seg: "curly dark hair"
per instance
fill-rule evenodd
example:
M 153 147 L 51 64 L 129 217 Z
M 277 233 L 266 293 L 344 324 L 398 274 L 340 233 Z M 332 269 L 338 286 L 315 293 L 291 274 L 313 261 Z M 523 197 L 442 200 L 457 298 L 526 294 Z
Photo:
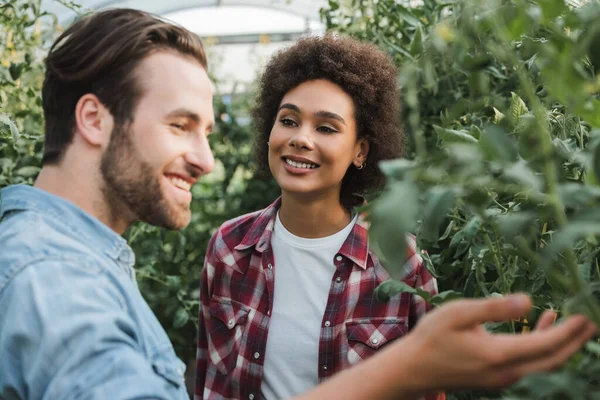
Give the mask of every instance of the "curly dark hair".
M 350 37 L 328 34 L 322 37 L 310 36 L 299 39 L 296 44 L 277 53 L 268 63 L 258 82 L 258 89 L 255 103 L 251 111 L 255 136 L 254 149 L 259 172 L 269 174 L 267 144 L 281 101 L 285 94 L 304 82 L 312 80 L 325 79 L 338 85 L 353 99 L 358 138 L 366 138 L 370 147 L 365 167 L 359 170 L 351 165 L 343 179 L 340 197 L 341 204 L 349 209 L 363 203 L 363 196 L 381 187 L 384 182 L 384 176 L 378 167 L 378 161 L 400 157 L 404 148 L 404 133 L 400 120 L 400 98 L 397 82 L 397 70 L 389 56 L 373 44 L 359 41 Z

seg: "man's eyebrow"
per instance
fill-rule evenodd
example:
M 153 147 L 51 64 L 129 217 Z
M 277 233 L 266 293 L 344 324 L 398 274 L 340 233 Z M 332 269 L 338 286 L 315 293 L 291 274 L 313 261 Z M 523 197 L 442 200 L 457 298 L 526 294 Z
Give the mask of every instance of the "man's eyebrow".
M 201 118 L 198 114 L 188 109 L 183 108 L 179 108 L 170 112 L 167 116 L 167 118 L 182 117 L 184 117 L 189 119 L 196 123 L 199 123 Z

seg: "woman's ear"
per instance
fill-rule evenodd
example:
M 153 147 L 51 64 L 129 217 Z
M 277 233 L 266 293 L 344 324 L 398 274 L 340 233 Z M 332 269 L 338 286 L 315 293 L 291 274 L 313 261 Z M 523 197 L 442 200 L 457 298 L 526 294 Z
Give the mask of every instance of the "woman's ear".
M 369 151 L 369 142 L 365 139 L 360 139 L 358 145 L 357 143 L 358 149 L 358 151 L 353 162 L 353 163 L 357 168 L 362 169 L 365 165 L 366 161 Z

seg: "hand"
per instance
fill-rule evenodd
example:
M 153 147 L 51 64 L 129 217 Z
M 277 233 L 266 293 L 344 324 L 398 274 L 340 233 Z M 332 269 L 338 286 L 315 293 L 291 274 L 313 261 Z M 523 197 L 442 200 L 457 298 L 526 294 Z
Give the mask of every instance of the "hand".
M 490 321 L 506 321 L 526 316 L 531 308 L 531 300 L 525 295 L 513 295 L 497 299 L 473 300 L 461 300 L 448 303 L 426 315 L 404 341 L 411 341 L 414 376 L 424 381 L 419 385 L 428 391 L 467 388 L 500 388 L 511 384 L 528 374 L 552 370 L 564 363 L 594 335 L 596 328 L 588 319 L 582 316 L 572 316 L 560 324 L 553 327 L 554 313 L 549 311 L 543 314 L 535 331 L 518 335 L 488 333 L 480 324 Z

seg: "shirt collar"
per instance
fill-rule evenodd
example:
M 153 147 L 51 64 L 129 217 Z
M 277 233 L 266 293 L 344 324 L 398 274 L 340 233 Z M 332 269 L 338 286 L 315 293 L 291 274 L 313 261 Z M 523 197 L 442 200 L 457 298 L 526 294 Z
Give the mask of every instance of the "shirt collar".
M 281 205 L 281 198 L 278 199 L 262 211 L 242 240 L 234 249 L 240 251 L 256 246 L 256 251 L 262 253 L 271 246 L 271 238 L 275 223 L 277 212 Z M 366 220 L 366 215 L 359 214 L 357 221 L 340 249 L 339 254 L 349 259 L 355 264 L 366 270 L 368 260 L 369 250 L 368 230 L 369 224 Z
M 31 186 L 20 184 L 6 187 L 0 191 L 0 220 L 9 213 L 20 211 L 34 211 L 52 217 L 59 223 L 68 225 L 74 236 L 88 244 L 92 248 L 98 249 L 120 264 L 129 267 L 133 267 L 135 260 L 134 254 L 126 240 L 100 221 L 69 201 L 63 198 Z
M 369 252 L 369 243 L 368 234 L 369 224 L 366 220 L 366 215 L 361 213 L 359 215 L 356 223 L 340 249 L 339 254 L 351 260 L 355 264 L 364 270 L 367 268 Z
M 256 250 L 261 253 L 270 248 L 271 238 L 275 223 L 277 212 L 281 205 L 281 198 L 279 198 L 262 211 L 242 240 L 235 248 L 235 250 L 245 250 L 256 245 Z

